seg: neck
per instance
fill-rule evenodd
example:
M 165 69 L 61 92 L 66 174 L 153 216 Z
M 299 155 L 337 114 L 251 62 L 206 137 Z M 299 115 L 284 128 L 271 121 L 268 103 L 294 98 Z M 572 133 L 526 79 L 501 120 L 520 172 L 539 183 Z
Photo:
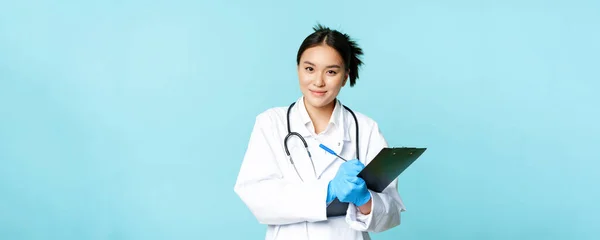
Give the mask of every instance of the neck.
M 304 99 L 304 104 L 306 108 L 308 114 L 313 123 L 314 128 L 316 134 L 318 134 L 323 131 L 324 131 L 331 117 L 336 103 L 336 99 L 329 104 L 325 106 L 321 107 L 315 107 L 309 104 Z

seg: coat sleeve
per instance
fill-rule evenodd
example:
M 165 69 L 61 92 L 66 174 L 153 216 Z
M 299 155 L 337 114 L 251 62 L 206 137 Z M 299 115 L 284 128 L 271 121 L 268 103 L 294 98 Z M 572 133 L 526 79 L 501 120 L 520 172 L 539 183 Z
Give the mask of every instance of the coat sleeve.
M 359 211 L 357 207 L 350 202 L 346 217 L 347 223 L 354 229 L 359 231 L 378 232 L 382 232 L 397 226 L 400 224 L 400 213 L 406 210 L 402 200 L 397 189 L 398 183 L 398 179 L 395 179 L 391 184 L 380 193 L 369 190 L 372 198 L 371 214 L 364 215 Z M 388 146 L 386 141 L 381 133 L 377 123 L 374 123 L 369 139 L 369 143 L 366 155 L 366 159 L 371 160 L 379 153 L 381 149 Z
M 274 126 L 266 114 L 257 116 L 234 189 L 237 194 L 261 224 L 280 225 L 301 222 L 313 222 L 326 220 L 326 201 L 328 182 L 316 180 L 301 182 L 294 182 L 284 179 L 279 163 L 290 160 L 277 159 L 274 150 L 275 146 L 280 146 L 282 139 L 276 138 L 272 130 Z

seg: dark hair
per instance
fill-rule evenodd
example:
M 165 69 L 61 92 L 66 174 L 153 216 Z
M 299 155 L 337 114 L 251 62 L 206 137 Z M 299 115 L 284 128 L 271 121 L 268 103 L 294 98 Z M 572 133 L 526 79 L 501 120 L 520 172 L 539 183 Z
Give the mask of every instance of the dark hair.
M 363 63 L 361 59 L 359 58 L 363 53 L 362 49 L 358 46 L 356 42 L 347 35 L 336 30 L 333 30 L 320 24 L 318 24 L 313 28 L 314 32 L 305 38 L 300 47 L 297 54 L 297 63 L 298 65 L 302 54 L 306 49 L 317 45 L 326 44 L 335 49 L 341 56 L 344 62 L 346 70 L 349 70 L 350 85 L 351 87 L 355 85 L 356 81 L 359 77 L 359 68 Z

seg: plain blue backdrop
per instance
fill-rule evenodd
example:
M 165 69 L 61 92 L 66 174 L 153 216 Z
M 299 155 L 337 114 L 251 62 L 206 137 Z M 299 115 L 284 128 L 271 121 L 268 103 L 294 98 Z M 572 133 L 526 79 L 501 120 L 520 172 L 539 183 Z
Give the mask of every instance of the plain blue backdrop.
M 24 1 L 2 1 L 0 8 L 0 239 L 262 239 L 265 232 L 232 190 L 256 115 L 268 108 L 287 105 L 299 97 L 295 58 L 299 45 L 318 22 L 351 34 L 365 51 L 361 77 L 355 88 L 344 87 L 340 98 L 346 105 L 377 120 L 390 145 L 428 147 L 428 151 L 400 177 L 399 190 L 407 207 L 401 227 L 372 236 L 376 239 L 599 239 L 600 123 L 600 3 L 596 1 L 371 1 L 270 1 Z

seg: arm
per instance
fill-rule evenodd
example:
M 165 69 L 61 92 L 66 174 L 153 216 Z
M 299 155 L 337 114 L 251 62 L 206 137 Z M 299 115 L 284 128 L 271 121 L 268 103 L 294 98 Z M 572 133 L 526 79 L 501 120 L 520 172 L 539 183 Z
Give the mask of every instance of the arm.
M 256 120 L 234 189 L 239 196 L 260 223 L 277 225 L 282 224 L 288 224 L 307 221 L 311 222 L 316 221 L 326 220 L 326 204 L 328 181 L 294 182 L 284 179 L 282 172 L 279 167 L 279 162 L 274 152 L 273 146 L 279 146 L 281 139 L 274 137 L 271 131 L 272 127 L 268 116 L 260 115 Z M 288 159 L 284 160 L 289 163 Z
M 380 232 L 385 231 L 399 225 L 401 212 L 406 210 L 397 190 L 398 182 L 396 178 L 389 186 L 380 193 L 369 190 L 371 196 L 371 200 L 362 206 L 355 206 L 351 203 L 347 211 L 346 220 L 351 227 L 356 230 L 363 231 Z M 367 150 L 365 159 L 373 159 L 379 152 L 383 148 L 388 146 L 376 123 L 373 123 L 372 129 L 369 138 Z

